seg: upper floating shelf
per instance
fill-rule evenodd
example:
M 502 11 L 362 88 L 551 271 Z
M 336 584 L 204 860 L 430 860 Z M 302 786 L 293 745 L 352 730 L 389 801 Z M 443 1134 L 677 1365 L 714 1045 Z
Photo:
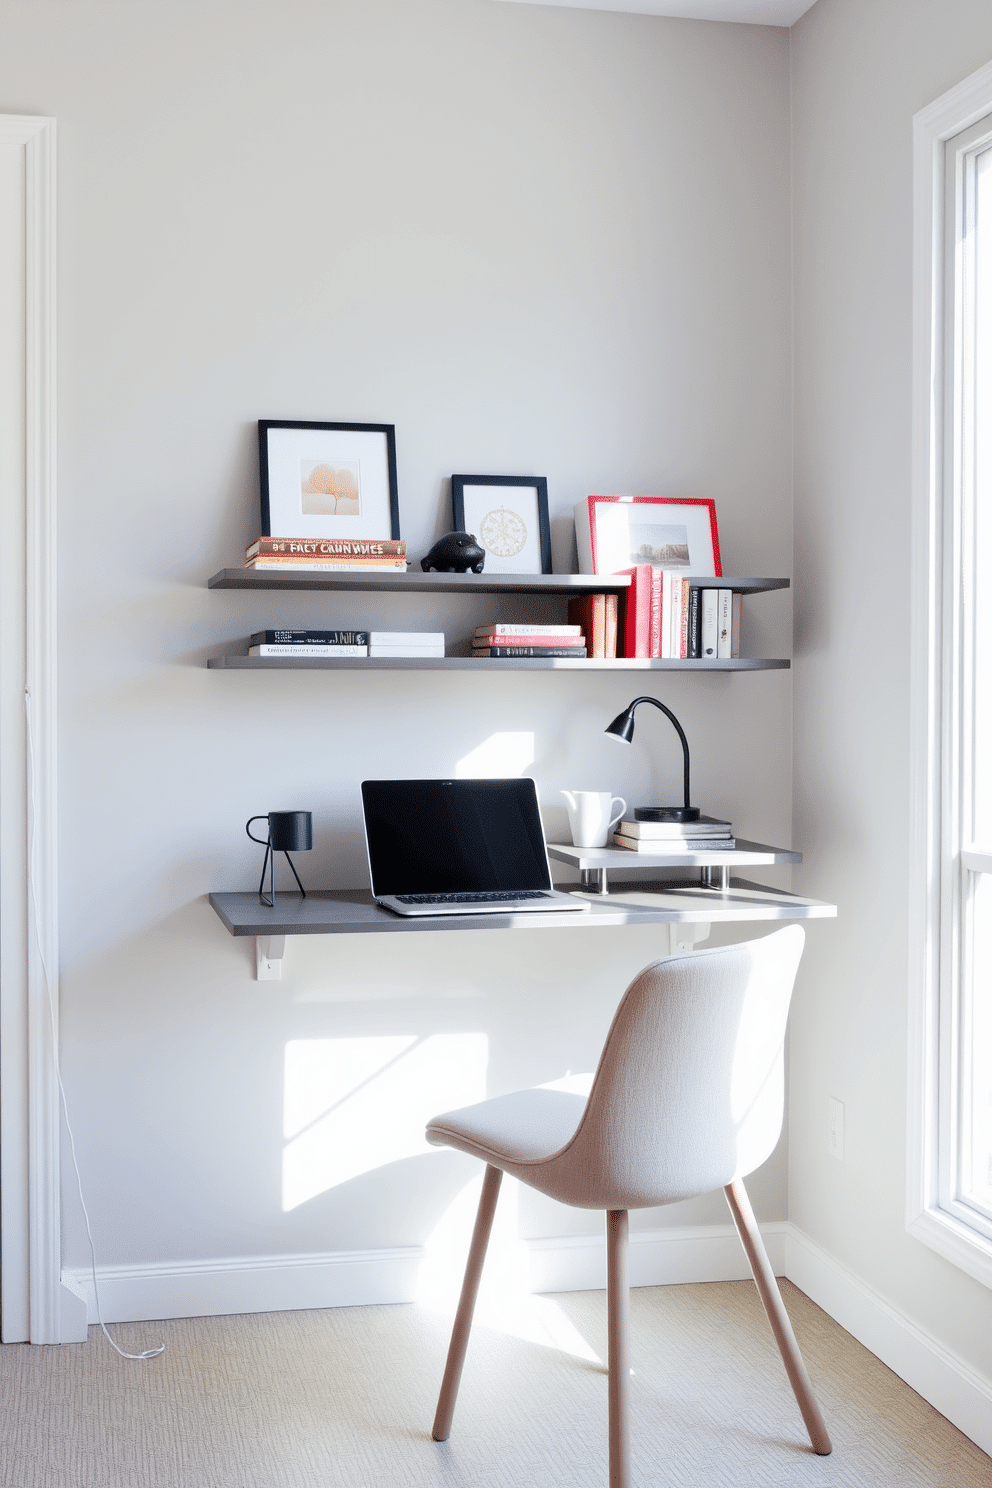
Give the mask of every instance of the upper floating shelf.
M 488 671 L 491 675 L 507 671 L 679 671 L 710 672 L 789 669 L 789 659 L 750 658 L 714 659 L 548 658 L 483 658 L 459 656 L 366 658 L 362 657 L 334 657 L 250 656 L 243 654 L 227 654 L 207 659 L 209 669 L 250 671 L 263 670 L 411 670 Z
M 382 574 L 366 570 L 351 574 L 339 572 L 324 574 L 317 572 L 259 571 L 228 567 L 213 575 L 207 583 L 210 589 L 262 590 L 295 592 L 303 590 L 336 591 L 362 591 L 386 593 L 511 594 L 518 593 L 574 595 L 584 593 L 619 593 L 629 587 L 629 577 L 619 575 L 542 574 L 538 575 L 425 573 L 419 570 Z M 693 587 L 724 588 L 743 594 L 789 588 L 790 580 L 786 578 L 689 577 Z

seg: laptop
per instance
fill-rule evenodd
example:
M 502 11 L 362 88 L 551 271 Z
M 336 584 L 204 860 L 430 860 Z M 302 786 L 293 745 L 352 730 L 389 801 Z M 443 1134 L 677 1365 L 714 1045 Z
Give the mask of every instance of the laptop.
M 535 784 L 531 778 L 364 781 L 361 786 L 372 891 L 377 902 L 403 916 L 473 915 L 558 911 L 588 911 L 589 903 L 553 888 Z

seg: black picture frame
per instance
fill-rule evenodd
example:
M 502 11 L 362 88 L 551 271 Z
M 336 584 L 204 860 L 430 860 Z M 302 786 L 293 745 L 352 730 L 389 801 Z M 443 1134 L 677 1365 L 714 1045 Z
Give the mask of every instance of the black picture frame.
M 551 542 L 547 482 L 547 477 L 452 474 L 451 480 L 453 520 L 455 530 L 473 532 L 478 542 L 487 550 L 486 572 L 552 573 Z M 538 525 L 537 550 L 539 554 L 540 567 L 506 567 L 506 561 L 495 561 L 483 534 L 472 526 L 473 513 L 466 517 L 466 487 L 489 487 L 510 490 L 525 488 L 536 492 L 536 510 Z
M 261 535 L 309 539 L 400 539 L 400 532 L 395 435 L 395 425 L 387 424 L 259 419 L 258 426 Z M 316 436 L 312 441 L 314 452 L 322 452 L 329 458 L 357 461 L 359 453 L 374 464 L 370 510 L 341 516 L 335 513 L 307 514 L 293 509 L 301 500 L 299 489 L 293 494 L 287 487 L 285 472 L 276 468 L 276 446 L 287 443 L 272 431 L 310 431 Z M 382 528 L 388 519 L 388 535 Z M 381 450 L 376 447 L 381 439 Z

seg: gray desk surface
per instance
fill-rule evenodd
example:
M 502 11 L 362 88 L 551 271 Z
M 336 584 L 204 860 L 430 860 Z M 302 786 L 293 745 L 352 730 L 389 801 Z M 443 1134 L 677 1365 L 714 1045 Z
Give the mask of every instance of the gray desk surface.
M 660 923 L 716 923 L 836 917 L 836 906 L 733 878 L 728 892 L 702 889 L 697 882 L 683 887 L 671 883 L 619 885 L 607 896 L 581 893 L 590 903 L 590 911 L 403 918 L 377 905 L 367 890 L 312 891 L 302 900 L 298 894 L 278 893 L 272 910 L 261 904 L 257 892 L 210 893 L 209 902 L 229 931 L 236 936 L 273 936 L 354 933 L 425 932 L 476 930 L 587 928 Z

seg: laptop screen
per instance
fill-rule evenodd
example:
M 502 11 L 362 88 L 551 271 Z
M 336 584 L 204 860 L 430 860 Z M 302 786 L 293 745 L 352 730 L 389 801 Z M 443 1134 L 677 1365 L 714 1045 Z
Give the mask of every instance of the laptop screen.
M 362 782 L 362 793 L 373 894 L 446 893 L 548 889 L 552 886 L 535 785 L 530 778 L 469 780 L 398 780 Z

